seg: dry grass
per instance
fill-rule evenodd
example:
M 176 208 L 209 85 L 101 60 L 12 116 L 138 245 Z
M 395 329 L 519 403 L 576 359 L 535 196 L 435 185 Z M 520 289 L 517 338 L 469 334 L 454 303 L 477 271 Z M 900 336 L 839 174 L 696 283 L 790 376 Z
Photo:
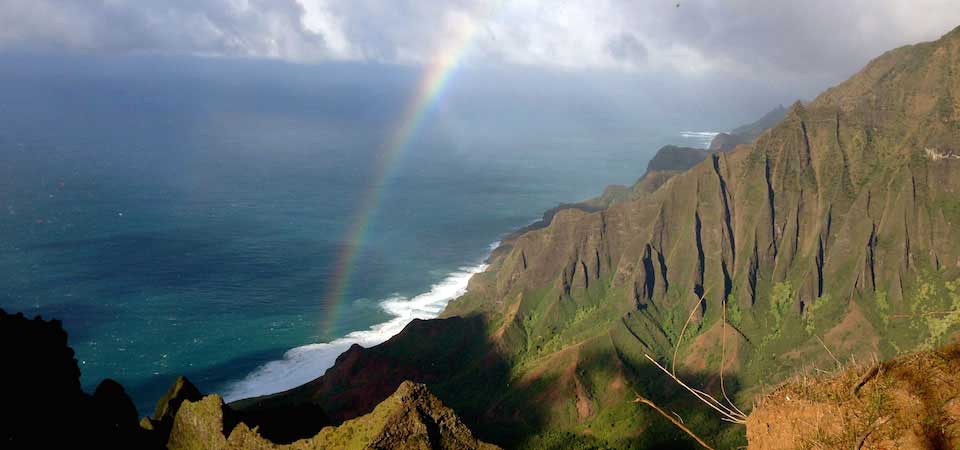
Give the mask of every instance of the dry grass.
M 752 448 L 764 450 L 821 449 L 889 449 L 893 448 L 926 449 L 957 448 L 960 442 L 960 347 L 955 345 L 941 350 L 911 354 L 888 362 L 873 361 L 861 363 L 854 362 L 825 376 L 815 377 L 797 376 L 763 398 L 755 407 L 747 422 L 748 439 Z

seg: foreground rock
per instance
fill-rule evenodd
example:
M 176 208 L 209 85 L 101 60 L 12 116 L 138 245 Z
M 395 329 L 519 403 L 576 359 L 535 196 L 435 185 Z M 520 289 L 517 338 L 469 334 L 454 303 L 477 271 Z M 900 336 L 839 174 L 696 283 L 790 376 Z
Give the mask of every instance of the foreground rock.
M 210 395 L 196 402 L 184 401 L 176 416 L 167 446 L 169 450 L 206 449 L 386 449 L 409 450 L 494 450 L 498 447 L 477 440 L 451 409 L 446 407 L 421 384 L 403 382 L 395 393 L 382 402 L 369 414 L 347 421 L 337 427 L 326 427 L 313 437 L 296 441 L 288 445 L 277 445 L 260 436 L 256 428 L 252 429 L 244 423 L 237 423 L 232 412 L 217 395 Z
M 788 450 L 813 448 L 846 449 L 908 449 L 927 450 L 960 448 L 960 344 L 942 350 L 915 354 L 878 364 L 856 366 L 828 379 L 798 379 L 783 386 L 764 398 L 747 419 L 748 450 Z
M 161 448 L 148 431 L 141 429 L 138 425 L 135 407 L 122 386 L 113 380 L 104 380 L 90 396 L 81 389 L 79 368 L 72 349 L 67 344 L 67 334 L 58 320 L 27 319 L 21 314 L 8 314 L 0 308 L 0 352 L 3 356 L 0 384 L 5 387 L 0 409 L 0 449 L 63 448 L 66 443 L 72 448 Z

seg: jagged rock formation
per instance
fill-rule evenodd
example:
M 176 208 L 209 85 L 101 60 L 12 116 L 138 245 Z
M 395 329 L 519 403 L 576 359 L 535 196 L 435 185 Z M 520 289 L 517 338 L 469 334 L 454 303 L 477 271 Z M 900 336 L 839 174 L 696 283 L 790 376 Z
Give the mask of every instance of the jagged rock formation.
M 168 450 L 207 449 L 308 449 L 325 450 L 329 449 L 412 450 L 496 450 L 498 447 L 477 440 L 451 409 L 447 408 L 421 384 L 403 382 L 394 393 L 378 405 L 368 414 L 345 422 L 335 427 L 326 427 L 313 437 L 296 441 L 288 445 L 277 445 L 260 436 L 256 428 L 252 429 L 242 422 L 236 420 L 235 415 L 218 395 L 210 395 L 198 401 L 184 401 L 176 416 L 167 446 Z
M 876 59 L 851 79 L 823 93 L 810 104 L 793 104 L 781 122 L 753 142 L 728 153 L 716 153 L 687 171 L 664 178 L 644 195 L 632 196 L 594 211 L 572 208 L 558 210 L 544 226 L 509 237 L 493 254 L 488 271 L 472 278 L 468 294 L 450 304 L 442 319 L 423 323 L 373 350 L 358 349 L 324 376 L 287 399 L 321 404 L 330 397 L 345 405 L 371 385 L 400 383 L 400 375 L 431 384 L 431 389 L 460 412 L 476 431 L 514 444 L 533 434 L 563 433 L 612 445 L 628 437 L 632 445 L 657 433 L 646 432 L 663 421 L 624 401 L 634 389 L 657 401 L 676 401 L 676 397 L 645 356 L 671 363 L 678 344 L 677 372 L 720 396 L 717 372 L 723 369 L 727 388 L 743 406 L 764 384 L 775 383 L 805 366 L 833 364 L 824 346 L 840 357 L 892 356 L 900 351 L 937 344 L 959 328 L 955 316 L 940 317 L 926 313 L 960 308 L 956 293 L 960 286 L 960 212 L 960 160 L 948 156 L 960 153 L 960 115 L 955 96 L 960 88 L 960 28 L 937 41 L 896 49 Z M 438 325 L 455 316 L 474 318 L 483 324 L 476 341 L 487 341 L 486 351 L 471 348 L 471 365 L 429 343 L 462 338 L 467 331 Z M 356 382 L 348 393 L 333 388 L 346 367 L 367 367 L 388 360 L 390 369 L 375 380 Z M 700 409 L 674 404 L 688 422 L 697 422 Z M 456 388 L 467 383 L 483 385 L 498 382 L 478 395 Z M 723 440 L 727 429 L 715 427 L 707 431 L 712 439 Z M 519 438 L 496 434 L 505 427 L 519 432 Z
M 955 345 L 944 349 L 905 356 L 889 362 L 856 365 L 830 377 L 797 378 L 763 398 L 747 419 L 748 450 L 795 450 L 811 448 L 936 450 L 960 448 L 960 386 L 957 375 L 960 371 L 960 346 Z
M 141 420 L 140 424 L 142 428 L 153 431 L 155 436 L 155 440 L 161 443 L 166 443 L 173 425 L 174 419 L 181 406 L 184 401 L 198 401 L 203 398 L 202 393 L 187 379 L 181 376 L 177 378 L 175 382 L 158 402 L 152 417 L 146 417 Z

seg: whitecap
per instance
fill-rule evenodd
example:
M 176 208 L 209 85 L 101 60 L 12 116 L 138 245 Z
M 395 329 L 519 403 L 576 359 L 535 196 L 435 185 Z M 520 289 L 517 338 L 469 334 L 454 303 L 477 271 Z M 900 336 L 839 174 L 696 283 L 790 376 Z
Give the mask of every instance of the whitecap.
M 713 139 L 719 134 L 719 132 L 707 131 L 684 131 L 680 133 L 680 136 L 686 139 L 691 139 L 704 148 L 708 148 Z

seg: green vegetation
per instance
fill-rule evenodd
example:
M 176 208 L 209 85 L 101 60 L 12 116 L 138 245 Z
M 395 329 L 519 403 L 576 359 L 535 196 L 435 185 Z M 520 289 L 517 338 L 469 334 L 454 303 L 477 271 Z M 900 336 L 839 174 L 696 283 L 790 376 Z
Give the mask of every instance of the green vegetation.
M 779 334 L 783 327 L 785 317 L 793 301 L 795 295 L 790 281 L 785 281 L 775 284 L 771 290 L 770 297 L 770 311 L 774 322 L 771 331 L 774 334 Z
M 726 301 L 727 313 L 727 319 L 730 324 L 736 327 L 740 327 L 742 323 L 743 318 L 743 314 L 740 307 L 732 292 L 728 297 Z
M 960 278 L 951 282 L 944 283 L 947 291 L 946 308 L 940 311 L 925 311 L 924 317 L 929 334 L 928 338 L 924 343 L 927 348 L 934 348 L 944 344 L 944 338 L 947 334 L 948 330 L 960 324 L 960 285 Z
M 890 307 L 887 296 L 887 292 L 881 289 L 876 291 L 875 298 L 875 303 L 877 307 L 877 311 L 884 326 L 888 326 L 890 318 L 889 315 L 890 311 Z
M 812 335 L 815 334 L 816 328 L 816 321 L 819 316 L 819 312 L 823 310 L 825 306 L 831 303 L 831 299 L 829 294 L 825 294 L 808 306 L 806 308 L 804 312 L 804 326 L 807 333 Z

